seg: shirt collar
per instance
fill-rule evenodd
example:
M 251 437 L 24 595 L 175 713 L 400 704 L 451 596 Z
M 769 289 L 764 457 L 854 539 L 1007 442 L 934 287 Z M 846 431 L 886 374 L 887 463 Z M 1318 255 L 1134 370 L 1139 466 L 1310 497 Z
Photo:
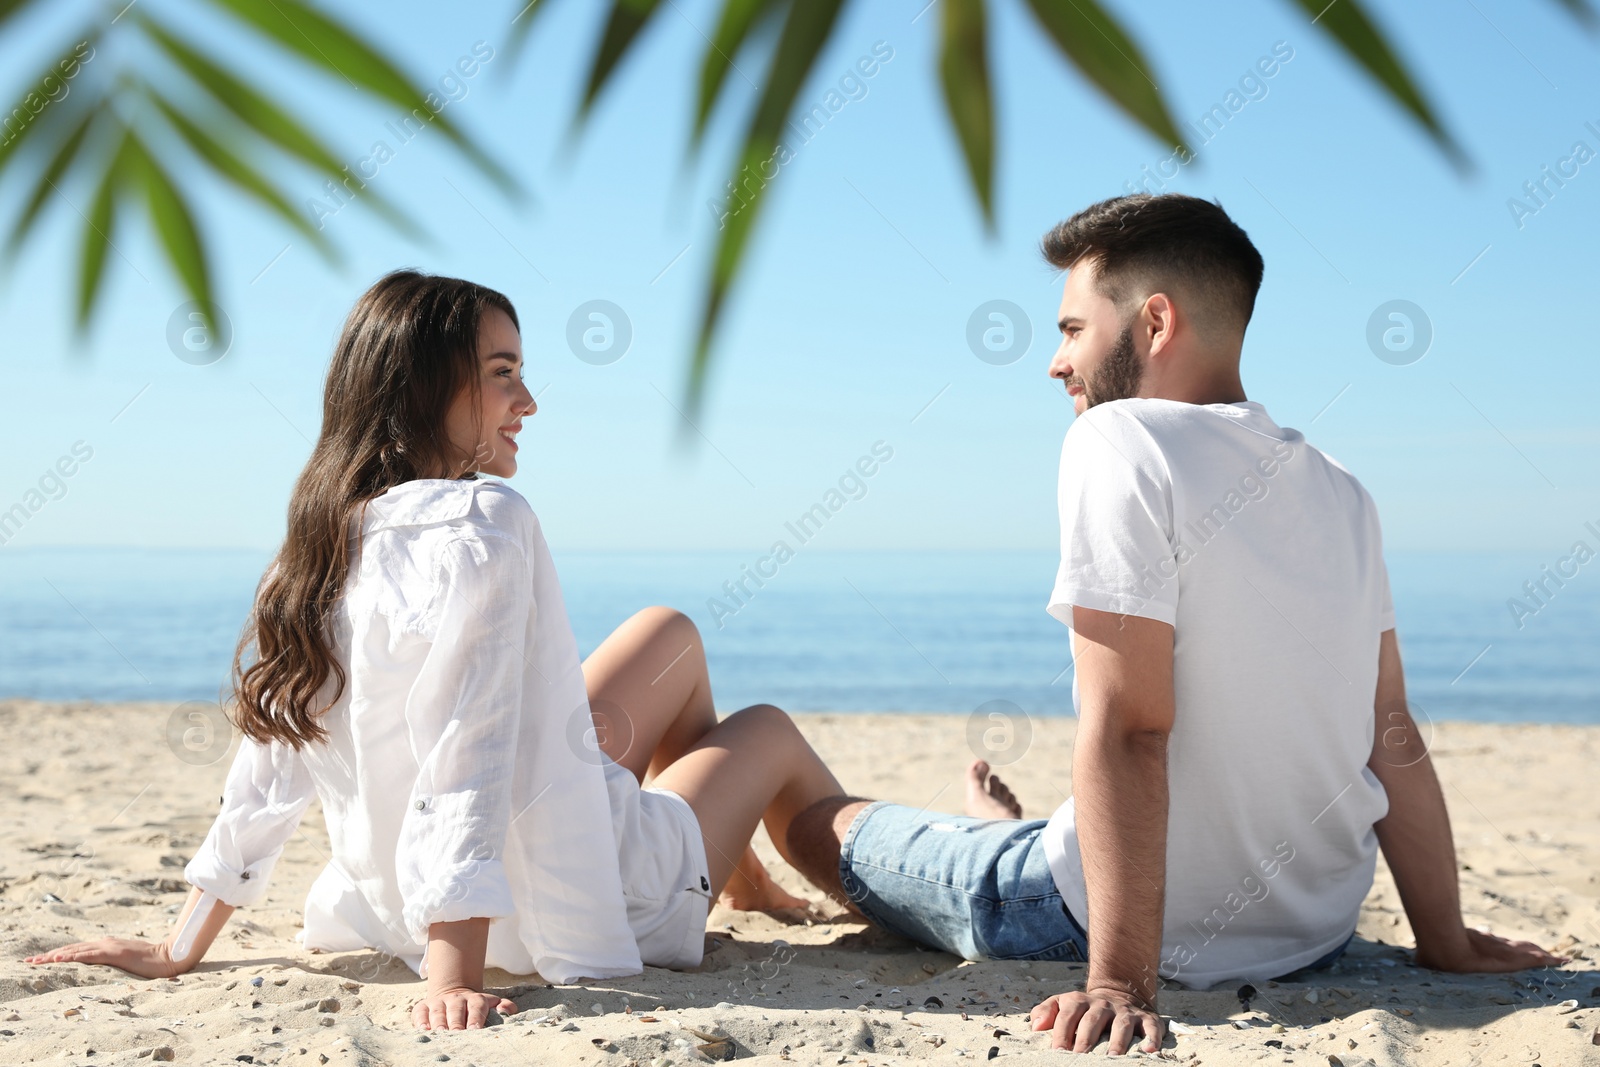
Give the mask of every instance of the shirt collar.
M 364 529 L 367 533 L 387 528 L 448 522 L 465 516 L 471 509 L 476 487 L 485 483 L 476 479 L 416 479 L 393 487 L 383 494 L 366 502 Z

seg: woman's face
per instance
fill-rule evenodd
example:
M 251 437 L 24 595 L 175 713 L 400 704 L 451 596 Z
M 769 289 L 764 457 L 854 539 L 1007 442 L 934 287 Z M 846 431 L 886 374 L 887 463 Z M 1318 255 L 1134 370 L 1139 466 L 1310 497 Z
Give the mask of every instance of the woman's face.
M 464 388 L 452 404 L 446 416 L 446 434 L 461 454 L 475 457 L 462 473 L 478 471 L 504 478 L 514 475 L 517 469 L 515 436 L 522 429 L 522 416 L 536 412 L 536 403 L 522 381 L 522 354 L 520 336 L 510 317 L 498 308 L 490 308 L 480 322 L 478 361 L 480 400 L 475 407 L 471 390 Z

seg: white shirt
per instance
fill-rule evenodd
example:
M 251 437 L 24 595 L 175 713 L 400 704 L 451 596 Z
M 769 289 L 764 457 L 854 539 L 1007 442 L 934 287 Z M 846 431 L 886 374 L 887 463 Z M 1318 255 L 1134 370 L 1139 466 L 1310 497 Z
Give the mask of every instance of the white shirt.
M 430 924 L 489 916 L 487 965 L 560 983 L 641 973 L 643 967 L 625 904 L 603 764 L 587 741 L 590 715 L 579 657 L 548 548 L 530 504 L 509 486 L 494 481 L 430 479 L 406 482 L 368 503 L 361 532 L 352 518 L 350 578 L 332 623 L 336 656 L 348 671 L 344 692 L 321 719 L 330 741 L 301 749 L 243 740 L 226 781 L 220 814 L 185 872 L 187 880 L 234 906 L 258 902 L 276 861 L 313 796 L 321 797 L 332 853 L 305 900 L 305 947 L 341 952 L 371 946 L 401 958 L 423 976 Z
M 1377 847 L 1373 823 L 1387 813 L 1387 795 L 1366 765 L 1372 749 L 1379 637 L 1395 625 L 1375 505 L 1355 477 L 1292 430 L 1277 426 L 1259 403 L 1197 405 L 1141 397 L 1097 405 L 1078 417 L 1064 439 L 1060 473 L 1061 564 L 1047 610 L 1070 627 L 1073 606 L 1155 619 L 1174 625 L 1175 721 L 1168 740 L 1168 840 L 1160 975 L 1199 989 L 1228 979 L 1267 980 L 1316 960 L 1346 940 L 1372 883 Z M 1087 926 L 1088 904 L 1071 799 L 1051 817 L 1043 838 L 1054 879 L 1073 915 Z

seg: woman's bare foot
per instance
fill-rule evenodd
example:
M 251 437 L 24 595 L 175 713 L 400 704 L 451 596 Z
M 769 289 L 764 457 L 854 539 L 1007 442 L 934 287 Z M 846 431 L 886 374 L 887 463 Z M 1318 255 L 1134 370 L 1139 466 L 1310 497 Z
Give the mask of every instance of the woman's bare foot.
M 801 922 L 816 910 L 809 900 L 790 893 L 775 881 L 751 848 L 744 855 L 719 896 L 718 904 L 736 910 L 765 912 L 785 919 L 798 914 Z
M 990 819 L 1022 819 L 1022 809 L 1012 792 L 991 769 L 986 761 L 976 760 L 968 767 L 965 814 L 971 817 Z

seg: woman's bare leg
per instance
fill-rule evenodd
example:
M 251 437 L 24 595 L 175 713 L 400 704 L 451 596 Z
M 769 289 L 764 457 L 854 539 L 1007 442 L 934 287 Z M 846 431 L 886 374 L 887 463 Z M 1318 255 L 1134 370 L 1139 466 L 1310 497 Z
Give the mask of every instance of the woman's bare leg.
M 683 613 L 664 607 L 649 607 L 633 615 L 608 636 L 582 664 L 599 748 L 643 783 L 648 775 L 658 776 L 717 726 L 703 644 L 696 625 Z M 772 878 L 749 845 L 748 835 L 738 854 L 737 877 L 729 879 L 721 902 L 738 910 L 806 909 L 808 902 L 785 891 Z
M 756 705 L 729 716 L 654 779 L 656 785 L 681 795 L 694 809 L 701 827 L 714 892 L 737 873 L 739 857 L 759 824 L 764 821 L 770 837 L 787 862 L 789 858 L 788 829 L 793 818 L 821 800 L 844 795 L 837 780 L 784 712 L 770 705 Z

